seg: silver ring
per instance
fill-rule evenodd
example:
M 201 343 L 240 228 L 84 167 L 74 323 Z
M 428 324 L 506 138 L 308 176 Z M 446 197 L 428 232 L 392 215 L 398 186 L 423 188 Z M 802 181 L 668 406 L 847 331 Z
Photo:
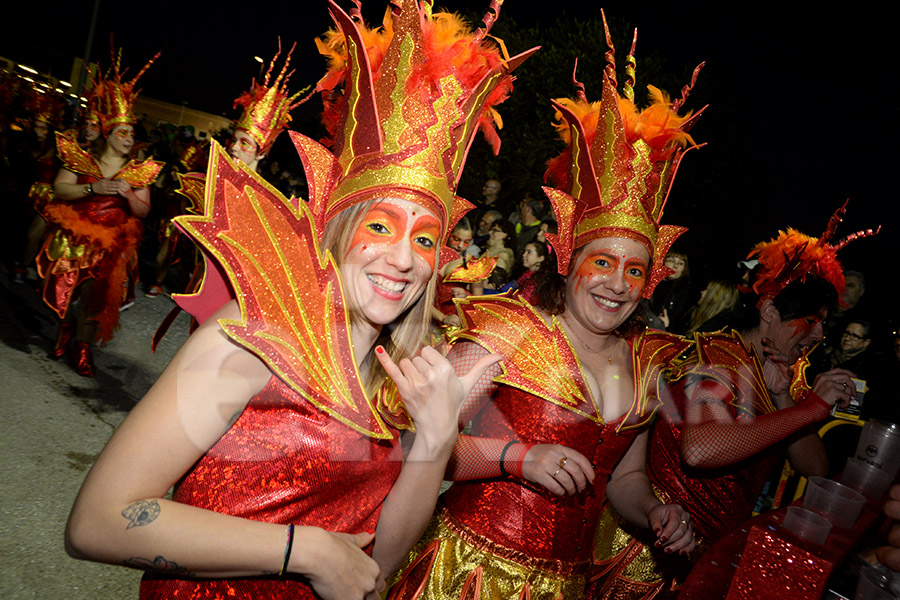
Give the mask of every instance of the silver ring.
M 689 525 L 689 523 L 685 520 L 681 520 L 681 523 L 685 525 Z
M 847 387 L 847 383 L 846 382 L 842 382 L 842 386 L 845 391 Z

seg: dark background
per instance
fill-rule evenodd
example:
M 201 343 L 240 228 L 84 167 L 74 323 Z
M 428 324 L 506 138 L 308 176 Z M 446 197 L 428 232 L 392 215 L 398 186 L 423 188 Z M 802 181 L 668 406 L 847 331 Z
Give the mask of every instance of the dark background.
M 677 95 L 698 62 L 707 63 L 685 108 L 693 111 L 710 104 L 691 134 L 706 147 L 687 154 L 662 221 L 691 228 L 678 245 L 689 253 L 695 281 L 725 275 L 753 244 L 790 225 L 814 236 L 822 232 L 830 215 L 847 197 L 852 201 L 838 236 L 883 224 L 881 236 L 857 242 L 840 254 L 847 268 L 862 270 L 867 276 L 867 299 L 883 314 L 893 316 L 893 273 L 880 273 L 898 255 L 898 201 L 894 177 L 898 132 L 895 32 L 875 4 L 849 3 L 832 12 L 819 3 L 723 3 L 715 4 L 616 2 L 605 4 L 621 68 L 634 25 L 639 27 L 637 86 L 639 100 L 648 82 Z M 230 105 L 260 71 L 254 55 L 269 59 L 276 52 L 278 35 L 286 47 L 296 40 L 292 90 L 314 83 L 325 71 L 312 39 L 331 26 L 324 1 L 287 2 L 262 0 L 242 5 L 206 2 L 145 2 L 128 4 L 103 0 L 90 57 L 105 67 L 109 61 L 109 33 L 124 50 L 124 62 L 134 72 L 159 49 L 163 55 L 140 82 L 144 95 L 234 118 L 238 114 Z M 544 48 L 518 71 L 517 90 L 500 111 L 504 120 L 502 157 L 494 159 L 479 139 L 473 147 L 459 194 L 477 200 L 486 177 L 500 178 L 507 199 L 539 189 L 544 162 L 560 150 L 549 127 L 553 114 L 547 99 L 572 94 L 571 71 L 575 57 L 590 99 L 598 99 L 604 49 L 598 6 L 591 3 L 543 3 L 539 11 L 520 0 L 507 0 L 493 33 L 504 40 L 512 55 L 538 44 Z M 8 9 L 0 55 L 67 79 L 73 56 L 83 56 L 94 2 L 21 2 Z M 295 111 L 292 127 L 314 138 L 321 134 L 315 98 Z M 437 4 L 465 15 L 478 24 L 487 2 L 458 0 Z M 370 23 L 379 23 L 386 3 L 367 0 L 364 13 Z M 291 151 L 284 135 L 273 152 Z

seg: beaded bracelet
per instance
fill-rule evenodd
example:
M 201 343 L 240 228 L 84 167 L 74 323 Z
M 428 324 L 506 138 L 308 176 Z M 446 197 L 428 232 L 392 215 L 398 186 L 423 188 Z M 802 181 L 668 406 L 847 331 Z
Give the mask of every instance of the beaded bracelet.
M 285 549 L 283 564 L 279 573 L 279 576 L 283 576 L 287 571 L 287 569 L 291 553 L 294 536 L 294 524 L 288 524 L 288 537 Z

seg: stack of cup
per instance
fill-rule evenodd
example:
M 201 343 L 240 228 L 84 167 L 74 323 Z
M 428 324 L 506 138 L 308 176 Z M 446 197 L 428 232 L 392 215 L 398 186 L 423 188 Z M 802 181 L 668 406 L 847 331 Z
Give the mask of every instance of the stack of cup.
M 856 459 L 867 463 L 887 473 L 892 481 L 900 468 L 900 425 L 872 419 L 863 427 L 855 454 Z
M 783 526 L 794 534 L 813 543 L 820 545 L 824 544 L 832 528 L 831 522 L 824 517 L 808 509 L 797 506 L 788 506 L 783 522 Z
M 803 504 L 805 508 L 820 514 L 830 521 L 835 527 L 847 529 L 852 528 L 866 502 L 865 496 L 847 486 L 822 477 L 809 477 Z
M 876 500 L 882 497 L 891 485 L 893 478 L 889 473 L 867 462 L 851 457 L 847 459 L 845 468 L 841 477 L 841 483 L 861 493 L 871 500 Z

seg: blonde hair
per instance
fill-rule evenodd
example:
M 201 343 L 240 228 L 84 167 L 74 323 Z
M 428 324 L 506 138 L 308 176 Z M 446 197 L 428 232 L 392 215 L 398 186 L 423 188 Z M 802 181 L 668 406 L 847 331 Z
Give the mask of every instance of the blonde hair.
M 736 284 L 728 281 L 714 280 L 709 282 L 703 297 L 692 312 L 688 333 L 693 333 L 705 322 L 723 312 L 731 310 L 737 305 L 739 294 Z
M 382 345 L 395 362 L 414 356 L 427 339 L 430 323 L 430 307 L 434 304 L 435 286 L 438 271 L 434 268 L 428 283 L 418 300 L 394 322 L 383 327 L 374 345 Z M 362 220 L 371 207 L 384 199 L 373 199 L 350 207 L 341 212 L 329 221 L 325 228 L 321 248 L 331 252 L 336 264 L 339 269 L 351 248 L 352 239 Z M 367 392 L 371 396 L 378 391 L 387 375 L 371 349 L 361 364 L 360 370 L 363 378 L 363 384 Z M 362 318 L 360 308 L 349 306 L 351 326 Z M 435 245 L 435 254 L 439 250 Z

